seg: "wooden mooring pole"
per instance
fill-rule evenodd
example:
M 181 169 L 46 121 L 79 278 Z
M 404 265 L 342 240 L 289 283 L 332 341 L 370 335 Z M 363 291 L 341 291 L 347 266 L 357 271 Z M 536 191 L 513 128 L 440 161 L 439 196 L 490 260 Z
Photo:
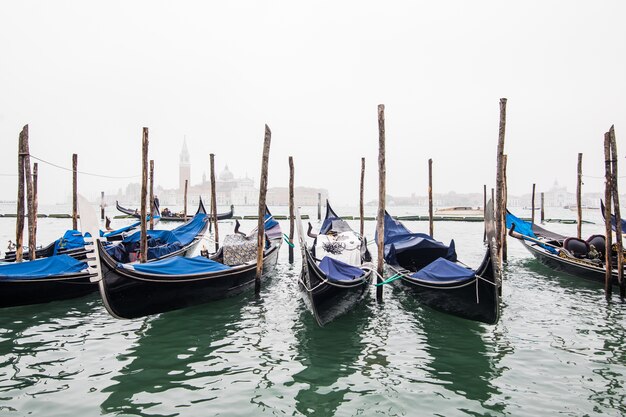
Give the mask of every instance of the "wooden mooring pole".
M 607 301 L 610 301 L 612 294 L 612 242 L 611 219 L 612 184 L 611 165 L 611 156 L 610 133 L 606 132 L 604 136 L 605 173 L 605 235 L 606 233 L 605 242 L 605 296 Z
M 576 199 L 577 205 L 577 235 L 578 239 L 581 239 L 582 233 L 582 172 L 582 158 L 583 154 L 578 152 L 577 177 Z
M 545 220 L 545 212 L 544 207 L 545 197 L 544 192 L 541 192 L 540 195 L 540 222 L 543 224 Z
M 34 229 L 34 235 L 36 239 L 37 233 L 37 225 L 38 219 L 37 215 L 38 211 L 38 163 L 34 163 L 33 166 L 33 207 L 34 215 L 33 219 Z
M 498 248 L 499 264 L 502 268 L 502 247 L 503 225 L 503 220 L 504 216 L 502 212 L 503 203 L 504 179 L 503 177 L 504 173 L 503 167 L 504 161 L 504 147 L 505 137 L 506 115 L 506 108 L 507 98 L 500 98 L 500 112 L 499 131 L 497 151 L 497 162 L 496 185 L 496 213 L 495 217 L 496 223 L 496 233 L 498 241 Z
M 149 132 L 147 127 L 143 127 L 142 144 L 142 172 L 141 195 L 141 205 L 140 209 L 141 223 L 140 258 L 140 263 L 144 263 L 147 262 L 147 218 L 147 201 L 148 163 L 148 149 L 149 141 L 148 136 Z
M 211 192 L 211 221 L 213 222 L 214 228 L 215 251 L 219 250 L 219 234 L 218 227 L 217 210 L 216 191 L 215 168 L 214 159 L 214 155 L 212 152 L 210 155 L 210 170 Z
M 365 170 L 365 159 L 363 156 L 361 159 L 360 189 L 360 201 L 359 205 L 360 221 L 360 235 L 362 239 L 364 236 L 364 192 Z
M 155 210 L 154 191 L 154 160 L 149 160 L 149 191 L 150 211 L 149 218 L 150 220 L 149 225 L 149 229 L 152 230 L 154 229 L 154 214 Z
M 433 209 L 433 203 L 432 180 L 432 159 L 428 159 L 428 174 L 429 180 L 428 187 L 429 209 L 429 233 L 431 237 L 434 237 L 434 232 Z
M 255 292 L 257 295 L 260 293 L 263 268 L 263 260 L 265 241 L 265 224 L 264 219 L 266 211 L 266 198 L 268 178 L 268 173 L 269 155 L 271 140 L 271 131 L 268 125 L 266 123 L 265 127 L 264 144 L 263 149 L 261 170 L 259 195 L 258 218 L 257 253 L 257 259 L 255 283 Z
M 100 209 L 101 220 L 104 220 L 105 218 L 105 204 L 104 191 L 101 191 L 101 202 L 100 206 L 101 210 Z
M 188 181 L 186 178 L 184 186 L 184 203 L 183 214 L 183 218 L 186 222 L 187 216 L 187 203 L 188 195 L 187 197 L 188 191 Z
M 24 176 L 24 138 L 28 129 L 26 124 L 19 135 L 18 148 L 18 186 L 17 207 L 16 230 L 16 262 L 21 262 L 23 259 L 23 242 L 24 220 L 25 211 L 24 204 L 25 193 L 24 186 L 25 179 Z
M 289 168 L 289 242 L 292 243 L 294 238 L 294 223 L 295 219 L 294 206 L 294 168 L 293 157 L 289 156 L 288 160 Z M 292 264 L 294 263 L 294 248 L 292 245 L 288 245 L 289 247 L 289 263 Z
M 318 193 L 318 200 L 317 211 L 317 215 L 318 221 L 321 220 L 321 193 Z
M 25 133 L 23 143 L 24 169 L 24 173 L 26 185 L 26 198 L 28 211 L 29 255 L 30 260 L 36 260 L 36 219 L 37 214 L 34 205 L 34 198 L 33 181 L 30 162 L 29 140 L 28 125 L 25 125 Z
M 614 126 L 610 126 L 609 135 L 611 148 L 612 174 L 612 191 L 616 224 L 617 261 L 617 266 L 619 289 L 620 298 L 623 303 L 626 294 L 626 282 L 624 282 L 623 271 L 623 251 L 622 230 L 621 226 L 622 222 L 619 199 L 618 177 L 618 154 Z
M 72 209 L 72 226 L 73 230 L 78 230 L 78 220 L 77 189 L 77 173 L 78 155 L 73 153 L 72 157 L 73 181 L 72 202 L 73 200 Z
M 384 225 L 385 207 L 386 185 L 385 147 L 385 107 L 383 103 L 378 106 L 379 147 L 378 163 L 379 173 L 379 200 L 377 218 L 378 252 L 377 277 L 377 283 L 382 284 L 382 278 L 384 271 Z M 377 302 L 381 303 L 383 299 L 383 285 L 378 285 L 376 289 Z
M 485 218 L 487 207 L 487 186 L 485 183 L 483 186 L 483 219 L 484 227 L 483 242 L 486 242 L 487 240 L 486 227 L 486 223 Z
M 502 217 L 502 235 L 500 239 L 501 245 L 501 253 L 502 261 L 507 261 L 507 239 L 506 218 L 507 198 L 508 194 L 507 179 L 506 171 L 507 167 L 508 157 L 505 153 L 503 156 L 503 180 L 502 184 L 503 188 L 502 195 L 502 205 L 501 209 Z
M 530 216 L 530 222 L 531 224 L 535 224 L 535 186 L 538 185 L 533 183 L 533 194 L 530 200 L 530 209 L 532 213 Z

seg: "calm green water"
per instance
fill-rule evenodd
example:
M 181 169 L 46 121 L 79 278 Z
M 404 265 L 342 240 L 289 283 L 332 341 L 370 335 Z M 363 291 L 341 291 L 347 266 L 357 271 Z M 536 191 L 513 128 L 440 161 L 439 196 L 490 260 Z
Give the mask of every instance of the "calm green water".
M 257 299 L 252 294 L 138 320 L 122 321 L 109 317 L 96 295 L 75 300 L 2 310 L 0 321 L 0 416 L 89 416 L 96 415 L 197 416 L 305 415 L 318 416 L 508 415 L 517 416 L 558 415 L 626 415 L 624 388 L 626 370 L 625 307 L 619 303 L 605 304 L 602 286 L 552 272 L 535 262 L 517 242 L 510 242 L 501 321 L 493 327 L 451 317 L 425 308 L 398 291 L 386 288 L 384 304 L 377 304 L 373 293 L 359 308 L 323 329 L 317 326 L 299 298 L 296 282 L 301 263 L 289 267 L 284 244 L 278 269 Z M 461 259 L 471 265 L 477 266 L 482 256 L 482 223 L 435 223 L 435 236 L 445 242 L 454 236 Z M 41 235 L 51 240 L 68 226 L 63 220 L 41 220 Z M 3 245 L 14 232 L 14 220 L 0 219 L 0 241 Z M 549 225 L 553 230 L 574 233 L 575 225 Z M 406 223 L 413 230 L 425 231 L 426 222 Z M 222 226 L 221 234 L 233 229 L 228 221 Z M 589 234 L 602 228 L 598 225 L 585 227 Z M 366 232 L 371 235 L 375 224 L 369 221 Z

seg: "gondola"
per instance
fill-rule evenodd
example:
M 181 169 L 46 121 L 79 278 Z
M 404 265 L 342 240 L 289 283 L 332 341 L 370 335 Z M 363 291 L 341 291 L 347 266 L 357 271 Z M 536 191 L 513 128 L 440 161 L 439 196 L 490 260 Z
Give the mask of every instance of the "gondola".
M 67 241 L 62 244 L 68 250 L 64 252 L 60 250 L 50 256 L 30 261 L 0 265 L 0 308 L 22 305 L 36 304 L 79 297 L 97 291 L 99 287 L 91 280 L 97 277 L 94 267 L 89 265 L 95 258 L 91 237 L 84 237 L 79 231 L 68 231 L 64 237 Z M 180 232 L 168 231 L 149 231 L 148 234 L 163 232 L 168 236 L 180 237 L 185 245 L 169 244 L 164 247 L 156 246 L 148 249 L 148 262 L 188 253 L 194 249 L 206 229 L 208 221 L 204 206 L 200 204 L 198 212 L 191 221 L 177 228 Z M 116 244 L 106 243 L 106 249 L 117 256 L 133 243 L 123 241 Z M 84 230 L 91 230 L 99 236 L 97 216 Z M 88 205 L 87 201 L 80 197 L 81 208 Z M 115 262 L 129 262 L 128 256 Z M 87 218 L 89 214 L 85 209 L 80 212 Z M 137 239 L 138 233 L 128 238 Z M 83 254 L 77 259 L 77 250 Z M 81 215 L 81 227 L 84 219 Z M 79 246 L 72 249 L 72 245 Z
M 56 255 L 62 255 L 64 254 L 80 260 L 85 258 L 88 251 L 85 247 L 85 243 L 81 232 L 76 230 L 67 230 L 62 237 L 43 247 L 36 250 L 36 259 L 47 258 Z M 5 257 L 0 259 L 0 262 L 15 262 L 16 258 L 16 254 L 15 250 L 5 252 Z M 29 259 L 29 251 L 24 249 L 23 258 L 25 260 Z
M 309 236 L 314 238 L 313 245 L 309 249 L 302 230 L 301 220 L 298 211 L 296 221 L 298 229 L 300 246 L 302 255 L 302 271 L 298 282 L 306 305 L 313 314 L 318 324 L 323 326 L 352 309 L 368 293 L 373 273 L 372 267 L 366 265 L 371 259 L 366 240 L 351 229 L 347 222 L 340 218 L 333 210 L 327 200 L 325 217 L 318 235 L 310 234 L 311 226 L 309 222 Z
M 458 260 L 453 240 L 448 247 L 426 234 L 410 232 L 406 227 L 386 213 L 384 221 L 384 257 L 388 267 L 395 275 L 384 282 L 392 282 L 398 287 L 411 291 L 421 303 L 440 311 L 467 319 L 490 324 L 496 324 L 500 317 L 501 285 L 501 276 L 495 253 L 495 228 L 493 223 L 492 202 L 487 205 L 485 220 L 488 239 L 488 246 L 481 264 L 475 271 Z
M 536 225 L 518 218 L 507 211 L 506 220 L 506 226 L 509 230 L 509 235 L 517 239 L 538 261 L 552 269 L 563 272 L 570 275 L 604 284 L 606 271 L 605 266 L 605 235 L 592 235 L 585 240 L 574 237 L 568 237 L 555 233 L 550 232 Z M 613 284 L 617 283 L 617 271 L 614 264 L 612 270 Z
M 177 215 L 169 215 L 165 216 L 160 213 L 161 221 L 175 221 L 180 222 L 189 220 L 193 216 L 187 215 L 186 219 L 183 215 L 175 216 Z M 116 208 L 121 212 L 128 215 L 138 218 L 141 216 L 137 212 L 137 210 L 128 209 L 121 206 L 117 200 L 116 202 Z M 220 213 L 219 212 L 217 216 L 218 220 L 224 220 L 232 218 L 234 214 L 234 206 L 231 204 L 229 212 Z M 157 213 L 160 207 L 156 206 Z
M 238 234 L 227 236 L 220 250 L 209 259 L 201 256 L 192 258 L 176 257 L 147 264 L 124 265 L 117 262 L 107 252 L 99 241 L 98 245 L 98 257 L 101 270 L 98 281 L 101 296 L 108 312 L 115 317 L 129 319 L 166 312 L 239 294 L 254 284 L 256 275 L 256 234 L 249 236 Z M 269 214 L 266 218 L 266 246 L 264 252 L 262 276 L 266 277 L 275 267 L 282 238 L 279 224 Z

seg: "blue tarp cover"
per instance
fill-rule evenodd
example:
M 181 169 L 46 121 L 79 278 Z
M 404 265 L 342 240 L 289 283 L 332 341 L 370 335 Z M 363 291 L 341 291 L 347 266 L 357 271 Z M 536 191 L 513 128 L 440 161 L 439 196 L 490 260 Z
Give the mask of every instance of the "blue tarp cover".
M 59 250 L 68 250 L 72 249 L 81 248 L 85 246 L 85 242 L 83 236 L 80 231 L 74 230 L 69 230 L 65 232 L 62 238 L 58 239 L 55 243 L 53 254 L 56 255 Z
M 118 264 L 118 268 L 133 270 L 145 273 L 160 275 L 184 275 L 205 273 L 226 270 L 231 268 L 228 266 L 201 256 L 191 258 L 179 257 L 174 257 L 143 264 Z
M 108 232 L 100 231 L 100 236 L 103 237 L 109 237 L 118 235 L 124 233 L 133 229 L 141 225 L 139 221 L 130 225 L 111 231 Z
M 506 218 L 506 228 L 511 230 L 512 225 L 515 224 L 515 231 L 525 236 L 536 238 L 536 236 L 532 229 L 532 224 L 519 218 L 508 212 L 507 211 Z
M 18 263 L 13 263 L 4 265 L 0 265 L 0 280 L 25 279 L 31 279 L 44 278 L 61 275 L 77 273 L 89 268 L 87 263 L 75 259 L 68 255 L 63 254 L 35 260 Z
M 272 228 L 279 224 L 278 223 L 273 217 L 273 216 L 269 214 L 265 214 L 264 219 L 264 226 L 265 230 L 271 229 Z
M 393 218 L 387 213 L 385 213 L 384 224 L 384 256 L 387 263 L 394 265 L 398 264 L 396 256 L 403 251 L 412 250 L 417 257 L 420 250 L 435 258 L 442 257 L 454 262 L 457 258 L 453 239 L 448 246 L 435 240 L 427 234 L 410 232 L 403 224 Z M 376 242 L 378 242 L 378 236 L 376 235 Z
M 326 256 L 320 261 L 319 267 L 326 275 L 330 280 L 341 281 L 349 281 L 357 279 L 363 275 L 364 271 L 359 268 L 330 257 Z
M 420 280 L 441 283 L 450 283 L 461 282 L 473 279 L 475 275 L 475 271 L 456 264 L 443 258 L 439 258 L 420 270 L 410 276 Z
M 204 213 L 198 213 L 187 223 L 171 230 L 154 230 L 148 231 L 148 237 L 160 241 L 158 244 L 165 244 L 177 242 L 184 246 L 192 242 L 200 230 L 202 230 L 208 219 L 207 215 Z M 141 237 L 141 232 L 137 231 L 123 240 L 124 243 L 135 243 L 140 241 Z

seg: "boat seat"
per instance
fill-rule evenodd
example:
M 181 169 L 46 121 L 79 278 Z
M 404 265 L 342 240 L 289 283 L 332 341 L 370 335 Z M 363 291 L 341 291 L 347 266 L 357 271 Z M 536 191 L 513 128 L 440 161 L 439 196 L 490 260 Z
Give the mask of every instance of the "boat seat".
M 563 248 L 570 252 L 574 257 L 579 258 L 585 258 L 589 252 L 590 247 L 588 243 L 584 240 L 573 237 L 567 237 L 563 243 Z
M 596 234 L 589 237 L 586 241 L 589 245 L 593 245 L 595 248 L 600 254 L 603 258 L 605 256 L 605 252 L 606 240 L 604 235 L 600 235 Z

